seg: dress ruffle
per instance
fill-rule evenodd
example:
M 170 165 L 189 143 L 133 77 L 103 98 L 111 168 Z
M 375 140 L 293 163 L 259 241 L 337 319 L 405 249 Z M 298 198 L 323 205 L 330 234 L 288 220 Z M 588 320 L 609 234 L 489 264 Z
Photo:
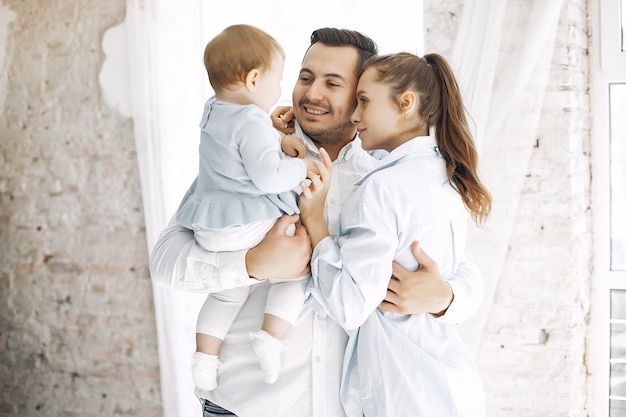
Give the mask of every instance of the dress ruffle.
M 290 191 L 285 193 L 218 200 L 198 200 L 191 192 L 186 195 L 178 209 L 176 217 L 179 224 L 191 230 L 217 229 L 277 218 L 285 214 L 298 214 L 296 196 L 295 192 Z

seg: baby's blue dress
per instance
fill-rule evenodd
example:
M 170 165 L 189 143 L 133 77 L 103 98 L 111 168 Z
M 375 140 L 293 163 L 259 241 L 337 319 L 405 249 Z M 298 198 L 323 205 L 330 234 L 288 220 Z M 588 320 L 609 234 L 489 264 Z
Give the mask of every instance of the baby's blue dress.
M 280 135 L 272 126 L 269 115 L 255 105 L 240 105 L 217 100 L 213 97 L 206 102 L 201 122 L 201 138 L 199 148 L 199 175 L 178 208 L 176 217 L 179 224 L 191 230 L 218 229 L 277 218 L 284 214 L 299 214 L 295 190 L 306 177 L 306 167 L 303 160 L 286 156 L 280 148 Z

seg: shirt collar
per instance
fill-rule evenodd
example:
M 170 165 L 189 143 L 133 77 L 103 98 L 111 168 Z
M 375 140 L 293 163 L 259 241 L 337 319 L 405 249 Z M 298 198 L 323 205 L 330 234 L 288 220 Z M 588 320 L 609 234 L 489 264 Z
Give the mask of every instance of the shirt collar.
M 363 151 L 360 138 L 357 135 L 353 140 L 346 144 L 340 151 L 336 160 L 338 162 L 344 160 L 348 160 L 358 153 Z M 296 121 L 295 126 L 295 136 L 301 138 L 306 146 L 308 151 L 316 157 L 321 158 L 320 154 L 319 149 L 309 136 L 304 133 L 298 123 Z
M 434 154 L 441 157 L 441 155 L 437 146 L 435 137 L 431 136 L 420 136 L 412 139 L 399 146 L 381 159 L 379 165 L 372 171 L 357 182 L 357 186 L 361 184 L 373 173 L 394 165 L 404 158 L 413 155 Z
M 382 158 L 381 163 L 384 165 L 390 164 L 410 154 L 416 154 L 431 153 L 433 152 L 440 156 L 441 155 L 438 149 L 435 137 L 431 136 L 419 136 L 410 140 L 399 146 Z

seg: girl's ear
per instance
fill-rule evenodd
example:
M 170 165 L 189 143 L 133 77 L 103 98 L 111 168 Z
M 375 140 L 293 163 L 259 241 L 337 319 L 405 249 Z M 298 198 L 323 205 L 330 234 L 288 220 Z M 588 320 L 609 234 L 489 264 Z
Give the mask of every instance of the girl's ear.
M 260 71 L 257 69 L 252 69 L 246 74 L 245 81 L 245 86 L 248 90 L 252 92 L 256 90 L 258 83 L 260 75 Z
M 411 91 L 406 91 L 400 95 L 400 106 L 401 104 L 400 111 L 402 113 L 409 113 L 417 108 L 417 98 L 415 92 Z

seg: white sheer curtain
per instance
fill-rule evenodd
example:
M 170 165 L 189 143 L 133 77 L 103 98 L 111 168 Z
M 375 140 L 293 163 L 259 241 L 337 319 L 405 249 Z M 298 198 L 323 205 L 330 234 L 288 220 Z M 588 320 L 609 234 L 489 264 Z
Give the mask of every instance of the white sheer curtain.
M 485 230 L 474 230 L 470 237 L 470 257 L 478 263 L 487 280 L 487 292 L 483 309 L 465 328 L 464 335 L 471 348 L 477 348 L 505 258 L 515 213 L 533 144 L 548 74 L 556 30 L 563 0 L 458 0 L 462 13 L 451 60 L 463 92 L 466 103 L 475 122 L 481 157 L 481 171 L 494 197 L 493 216 Z M 197 122 L 208 89 L 198 53 L 206 40 L 206 22 L 214 18 L 204 13 L 202 0 L 184 2 L 127 0 L 127 22 L 105 34 L 103 45 L 107 57 L 100 77 L 105 99 L 129 117 L 133 117 L 146 221 L 148 248 L 152 247 L 197 170 Z M 194 395 L 187 359 L 191 353 L 196 315 L 204 296 L 154 288 L 164 411 L 166 417 L 201 415 Z M 343 1 L 344 15 L 307 16 L 306 22 L 291 22 L 292 37 L 306 40 L 312 29 L 324 26 L 344 27 L 360 30 L 377 40 L 382 53 L 404 50 L 421 53 L 421 1 L 396 0 L 355 6 Z M 276 17 L 267 24 L 278 28 L 286 24 L 278 14 L 295 7 L 289 2 L 276 0 L 279 6 L 272 8 Z M 395 22 L 391 32 L 385 25 L 367 23 L 364 13 L 379 17 L 378 21 Z M 306 45 L 287 52 L 289 59 L 300 59 Z M 335 8 L 339 3 L 329 0 L 320 0 L 324 5 L 316 4 L 320 9 Z M 269 5 L 251 2 L 256 9 L 266 12 Z M 290 81 L 282 85 L 289 98 L 292 85 Z M 219 29 L 231 23 L 221 19 Z M 273 34 L 272 28 L 260 26 Z
M 111 29 L 104 35 L 103 48 L 107 57 L 100 75 L 100 80 L 106 101 L 125 115 L 133 118 L 145 216 L 148 251 L 153 247 L 161 230 L 165 227 L 186 189 L 197 173 L 197 151 L 198 123 L 206 93 L 203 89 L 203 79 L 202 56 L 197 53 L 203 49 L 201 1 L 187 1 L 181 2 L 128 0 L 126 20 L 122 25 Z M 194 348 L 195 319 L 205 296 L 153 287 L 156 320 L 157 326 L 163 407 L 165 417 L 201 416 L 199 401 L 195 398 L 188 361 Z
M 534 144 L 550 67 L 556 32 L 564 0 L 468 0 L 463 2 L 463 11 L 451 58 L 452 64 L 463 92 L 466 105 L 476 124 L 476 135 L 481 157 L 480 164 L 482 174 L 493 197 L 493 213 L 484 229 L 473 229 L 469 236 L 469 256 L 477 262 L 485 277 L 486 283 L 485 301 L 479 315 L 461 329 L 466 341 L 473 350 L 477 349 L 507 253 L 514 220 L 532 149 Z

